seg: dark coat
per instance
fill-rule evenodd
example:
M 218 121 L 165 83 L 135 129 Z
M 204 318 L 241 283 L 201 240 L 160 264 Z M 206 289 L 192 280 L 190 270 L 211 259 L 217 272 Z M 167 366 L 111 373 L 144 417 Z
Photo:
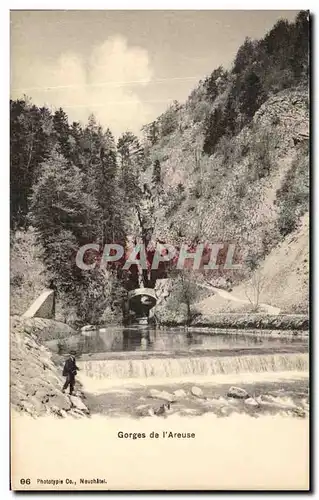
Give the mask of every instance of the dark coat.
M 75 358 L 72 356 L 66 360 L 63 370 L 63 376 L 66 376 L 71 375 L 75 376 L 77 372 L 79 369 L 76 365 Z

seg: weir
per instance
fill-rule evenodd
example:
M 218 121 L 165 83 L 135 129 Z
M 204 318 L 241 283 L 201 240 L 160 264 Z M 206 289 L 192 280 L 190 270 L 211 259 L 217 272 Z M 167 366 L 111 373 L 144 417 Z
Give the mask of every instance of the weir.
M 209 376 L 223 374 L 253 373 L 268 372 L 299 371 L 307 371 L 309 366 L 309 358 L 307 353 L 288 353 L 286 354 L 228 356 L 218 357 L 210 356 L 198 357 L 166 358 L 136 359 L 121 359 L 80 361 L 79 365 L 82 371 L 86 376 L 101 379 L 119 379 L 159 377 L 164 378 L 196 375 Z

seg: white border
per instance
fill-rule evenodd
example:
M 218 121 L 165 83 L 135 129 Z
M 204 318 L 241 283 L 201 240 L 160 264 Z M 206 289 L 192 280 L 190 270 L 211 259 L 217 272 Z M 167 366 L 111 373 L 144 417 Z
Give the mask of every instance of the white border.
M 0 281 L 1 317 L 1 346 L 0 379 L 2 384 L 1 399 L 1 449 L 2 455 L 0 481 L 1 498 L 11 498 L 13 494 L 8 491 L 9 472 L 8 459 L 9 441 L 8 437 L 9 415 L 8 405 L 3 403 L 8 401 L 9 371 L 9 362 L 8 351 L 9 347 L 8 324 L 9 298 L 8 290 L 9 278 L 9 243 L 8 239 L 9 229 L 9 109 L 8 101 L 9 93 L 9 10 L 19 9 L 23 10 L 38 9 L 47 10 L 70 9 L 79 10 L 112 9 L 181 10 L 200 10 L 204 9 L 231 10 L 295 10 L 310 9 L 311 13 L 315 16 L 318 11 L 315 0 L 308 1 L 306 6 L 299 1 L 286 0 L 279 3 L 275 0 L 261 1 L 248 1 L 238 2 L 227 0 L 220 3 L 205 0 L 189 1 L 165 0 L 153 1 L 151 6 L 149 1 L 111 0 L 72 1 L 68 0 L 42 1 L 34 1 L 12 0 L 11 2 L 3 1 L 0 6 L 0 27 L 2 68 L 4 72 L 1 78 L 1 119 L 2 123 L 1 134 L 1 186 L 3 191 L 0 197 L 0 205 L 1 228 L 3 235 L 1 249 L 1 266 L 2 276 Z M 318 80 L 317 48 L 318 30 L 313 35 L 313 41 L 312 52 L 317 56 L 313 60 L 313 103 L 314 107 L 313 124 L 318 121 L 318 104 L 315 98 L 315 84 Z M 318 177 L 315 172 L 317 167 L 316 162 L 319 153 L 317 140 L 313 147 L 312 169 L 313 199 L 316 208 L 319 192 Z M 319 297 L 313 292 L 313 312 L 315 316 L 313 336 L 317 333 L 317 312 L 319 305 Z M 313 224 L 313 234 L 316 244 L 319 231 L 319 220 L 314 217 Z M 319 359 L 318 350 L 318 340 L 313 346 L 313 370 L 316 365 L 315 360 Z M 312 255 L 312 262 L 319 262 L 318 243 Z M 314 385 L 313 395 L 318 391 L 317 370 L 313 381 Z M 319 264 L 314 268 L 315 282 L 319 281 Z M 315 464 L 314 477 L 317 477 L 318 464 L 316 460 Z M 315 139 L 315 129 L 311 138 Z M 64 494 L 59 494 L 60 497 L 68 497 Z M 314 208 L 313 215 L 318 212 Z M 42 495 L 36 494 L 37 499 Z M 86 494 L 86 498 L 92 495 Z M 316 438 L 319 433 L 315 432 Z M 279 497 L 282 495 L 273 495 Z
M 71 0 L 61 0 L 51 1 L 35 0 L 28 2 L 21 0 L 12 0 L 8 3 L 10 9 L 31 10 L 31 9 L 52 10 L 65 10 L 69 9 L 74 10 L 111 10 L 173 10 L 268 10 L 304 10 L 308 9 L 313 10 L 316 3 L 312 0 L 307 5 L 301 5 L 301 1 L 291 0 L 283 0 L 279 3 L 274 0 L 267 1 L 262 0 L 257 3 L 253 1 L 244 1 L 240 2 L 232 0 L 225 0 L 219 4 L 208 0 L 188 1 L 172 0 L 152 1 L 151 3 L 145 0 L 132 1 L 128 0 L 108 0 L 107 2 L 102 0 L 93 0 L 89 1 L 83 0 L 78 0 L 76 3 Z

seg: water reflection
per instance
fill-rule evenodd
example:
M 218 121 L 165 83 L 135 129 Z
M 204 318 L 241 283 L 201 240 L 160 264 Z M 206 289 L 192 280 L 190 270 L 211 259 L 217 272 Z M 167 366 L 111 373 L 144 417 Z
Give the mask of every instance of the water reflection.
M 120 349 L 124 351 L 147 350 L 151 350 L 153 343 L 154 335 L 154 331 L 147 329 L 141 329 L 137 330 L 129 329 L 123 329 L 123 336 L 122 349 Z
M 115 352 L 150 351 L 165 352 L 163 351 L 182 352 L 190 352 L 223 349 L 243 349 L 251 347 L 258 348 L 269 348 L 290 345 L 307 345 L 307 339 L 300 337 L 268 337 L 263 334 L 256 332 L 256 335 L 248 335 L 243 332 L 234 335 L 223 333 L 225 332 L 207 334 L 192 330 L 184 331 L 180 331 L 170 328 L 163 330 L 157 330 L 150 328 L 119 328 L 106 328 L 102 330 L 89 332 L 85 335 L 78 336 L 75 340 L 77 343 L 77 350 L 82 353 Z

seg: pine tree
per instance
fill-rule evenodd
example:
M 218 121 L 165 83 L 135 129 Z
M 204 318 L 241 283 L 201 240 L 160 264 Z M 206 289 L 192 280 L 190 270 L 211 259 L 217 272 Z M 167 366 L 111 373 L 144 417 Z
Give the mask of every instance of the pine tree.
M 204 144 L 203 148 L 205 153 L 212 154 L 219 140 L 225 132 L 225 117 L 223 111 L 221 107 L 217 107 L 210 115 L 206 123 L 206 130 Z
M 71 151 L 71 162 L 80 167 L 81 167 L 82 163 L 83 145 L 83 131 L 81 126 L 79 122 L 73 122 L 70 128 L 69 140 Z
M 47 158 L 50 152 L 52 145 L 52 141 L 50 137 L 51 130 L 50 129 L 51 115 L 47 108 L 38 108 L 31 104 L 30 100 L 26 98 L 14 101 L 10 100 L 10 192 L 11 228 L 22 227 L 28 226 L 27 215 L 29 208 L 29 198 L 33 182 L 38 169 L 39 164 Z
M 301 11 L 297 16 L 294 28 L 294 40 L 292 53 L 290 59 L 290 61 L 295 78 L 308 78 L 309 58 L 309 46 L 310 42 L 309 23 L 309 11 Z
M 96 243 L 96 220 L 99 216 L 100 207 L 96 204 L 96 200 L 84 190 L 85 179 L 79 168 L 69 163 L 55 148 L 48 160 L 42 165 L 39 177 L 33 188 L 31 203 L 30 219 L 36 230 L 37 238 L 43 249 L 43 260 L 55 286 L 63 300 L 77 309 L 78 317 L 84 319 L 88 317 L 98 319 L 97 308 L 93 308 L 92 303 L 94 293 L 98 295 L 100 307 L 99 312 L 101 316 L 106 299 L 104 278 L 98 266 L 93 271 L 81 270 L 76 263 L 76 255 L 81 246 L 87 243 Z M 93 262 L 99 256 L 90 254 L 88 258 Z
M 153 122 L 146 126 L 141 130 L 144 130 L 146 133 L 146 138 L 150 143 L 153 147 L 158 142 L 159 138 L 159 126 L 157 121 L 153 121 Z
M 68 234 L 70 241 L 70 249 L 76 245 L 80 246 L 85 243 L 92 242 L 92 226 L 89 216 L 93 219 L 97 212 L 97 207 L 92 199 L 84 194 L 83 183 L 83 176 L 78 168 L 71 164 L 55 149 L 46 162 L 41 165 L 40 175 L 33 187 L 31 199 L 30 220 L 36 229 L 38 237 L 44 249 L 44 259 L 49 269 L 55 276 L 61 275 L 62 280 L 64 273 L 63 258 L 60 257 L 61 241 L 66 242 Z M 67 267 L 71 264 L 67 262 Z
M 238 74 L 242 73 L 256 58 L 256 52 L 255 48 L 256 43 L 247 37 L 246 36 L 244 43 L 240 47 L 236 55 L 233 67 L 233 73 Z
M 117 145 L 117 149 L 119 156 L 121 175 L 121 185 L 123 190 L 126 203 L 132 207 L 138 205 L 141 196 L 140 181 L 140 175 L 143 169 L 144 155 L 143 150 L 136 136 L 130 132 L 125 132 L 119 139 Z
M 71 160 L 71 154 L 72 150 L 70 142 L 70 129 L 67 114 L 60 108 L 54 113 L 53 120 L 53 125 L 59 147 L 60 152 L 66 159 Z
M 261 105 L 266 99 L 266 95 L 263 89 L 262 84 L 257 74 L 253 71 L 248 71 L 245 75 L 241 85 L 240 100 L 240 111 L 250 120 L 254 115 Z
M 160 185 L 161 183 L 161 167 L 160 162 L 157 158 L 154 162 L 153 170 L 152 181 L 155 186 L 156 187 Z

